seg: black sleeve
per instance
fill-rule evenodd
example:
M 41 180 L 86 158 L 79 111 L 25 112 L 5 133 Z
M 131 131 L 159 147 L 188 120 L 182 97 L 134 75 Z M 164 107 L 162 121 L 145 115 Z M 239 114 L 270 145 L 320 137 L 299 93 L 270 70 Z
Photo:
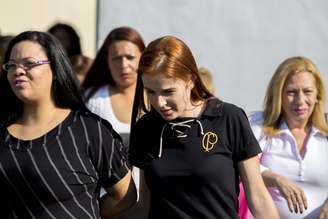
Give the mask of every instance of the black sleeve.
M 232 124 L 234 125 L 230 126 L 234 129 L 229 132 L 234 134 L 233 140 L 234 138 L 233 149 L 233 157 L 236 162 L 238 162 L 249 158 L 261 153 L 261 150 L 257 140 L 256 139 L 251 129 L 249 122 L 245 113 L 241 108 L 235 107 L 235 109 L 231 112 L 235 112 L 231 115 Z
M 144 150 L 146 146 L 145 142 L 143 142 L 143 139 L 146 139 L 146 136 L 143 136 L 146 131 L 145 126 L 143 123 L 143 119 L 140 119 L 136 124 L 136 125 L 132 127 L 130 135 L 129 152 L 129 160 L 131 164 L 132 165 L 140 168 L 143 169 L 144 167 L 145 161 L 146 163 L 145 154 L 148 153 Z
M 132 127 L 130 135 L 129 156 L 129 160 L 132 165 L 143 169 L 158 155 L 161 130 L 164 124 L 164 120 L 163 120 L 155 113 L 151 112 L 146 114 L 141 118 L 137 121 L 136 125 Z
M 123 178 L 127 173 L 130 168 L 129 164 L 127 160 L 127 153 L 126 148 L 123 144 L 120 136 L 112 127 L 110 123 L 105 120 L 97 120 L 97 127 L 93 131 L 94 135 L 91 140 L 91 147 L 89 148 L 91 156 L 92 161 L 99 175 L 99 181 L 101 185 L 105 188 L 111 187 Z

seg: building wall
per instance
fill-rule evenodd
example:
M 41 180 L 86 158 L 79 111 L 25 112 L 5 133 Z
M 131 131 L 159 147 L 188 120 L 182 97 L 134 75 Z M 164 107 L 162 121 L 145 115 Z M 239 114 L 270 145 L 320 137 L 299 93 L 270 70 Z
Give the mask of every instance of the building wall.
M 328 1 L 324 0 L 309 1 L 305 0 L 278 0 L 270 1 L 248 0 L 208 0 L 204 1 L 196 0 L 167 0 L 163 1 L 135 0 L 99 0 L 98 44 L 101 44 L 108 33 L 112 28 L 123 25 L 127 25 L 136 28 L 142 35 L 147 43 L 156 38 L 168 34 L 177 36 L 185 41 L 189 45 L 195 56 L 198 65 L 209 68 L 213 72 L 217 95 L 223 99 L 244 107 L 246 111 L 261 110 L 265 91 L 268 83 L 277 66 L 287 57 L 300 55 L 309 57 L 317 64 L 328 84 Z
M 94 57 L 95 53 L 96 21 L 96 0 L 0 0 L 0 34 L 5 35 L 10 34 L 14 35 L 27 30 L 34 30 L 45 31 L 56 22 L 63 22 L 72 25 L 78 33 L 81 39 L 81 43 L 83 52 L 90 57 Z

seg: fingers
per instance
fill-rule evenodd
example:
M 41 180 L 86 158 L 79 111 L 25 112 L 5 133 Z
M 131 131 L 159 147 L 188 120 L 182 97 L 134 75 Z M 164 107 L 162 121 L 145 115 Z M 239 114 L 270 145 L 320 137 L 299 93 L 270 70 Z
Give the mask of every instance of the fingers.
M 288 196 L 287 194 L 286 200 L 287 200 L 288 207 L 291 213 L 292 212 L 299 213 L 303 213 L 307 208 L 307 201 L 304 193 L 301 189 L 300 191 L 294 192 L 290 192 Z
M 305 209 L 305 205 L 306 205 L 303 200 L 302 193 L 303 192 L 295 192 L 294 195 L 295 196 L 298 207 L 299 212 L 302 213 L 303 213 L 303 212 Z M 298 212 L 296 211 L 295 211 L 296 213 Z
M 298 202 L 296 193 L 292 192 L 290 195 L 292 202 L 293 209 L 295 213 L 298 213 Z
M 304 192 L 303 191 L 297 184 L 290 180 L 282 176 L 280 176 L 276 178 L 276 180 L 277 186 L 280 192 L 285 198 L 287 202 L 288 207 L 291 213 L 292 212 L 299 213 L 303 213 L 307 208 L 308 206 L 306 197 Z
M 307 201 L 306 196 L 303 190 L 301 190 L 301 193 L 300 193 L 303 205 L 304 205 L 304 206 L 305 211 L 308 207 L 308 205 Z
M 288 195 L 286 198 L 286 199 L 288 206 L 290 212 L 292 213 L 294 208 L 294 206 L 291 196 L 292 198 L 292 195 Z

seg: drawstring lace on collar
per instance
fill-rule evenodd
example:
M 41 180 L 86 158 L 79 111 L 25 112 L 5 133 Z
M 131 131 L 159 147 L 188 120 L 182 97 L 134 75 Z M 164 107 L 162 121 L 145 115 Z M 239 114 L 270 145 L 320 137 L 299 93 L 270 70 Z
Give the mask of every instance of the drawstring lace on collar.
M 196 122 L 199 126 L 201 135 L 204 135 L 204 132 L 203 127 L 201 123 L 198 119 L 191 119 L 189 120 L 188 120 L 180 122 L 171 122 L 165 123 L 161 131 L 160 140 L 159 150 L 158 157 L 159 159 L 162 155 L 163 143 L 163 135 L 165 130 L 168 125 L 170 125 L 171 129 L 171 130 L 175 131 L 176 137 L 179 138 L 184 138 L 188 136 L 184 131 L 177 129 L 180 127 L 190 129 L 191 127 L 191 123 Z

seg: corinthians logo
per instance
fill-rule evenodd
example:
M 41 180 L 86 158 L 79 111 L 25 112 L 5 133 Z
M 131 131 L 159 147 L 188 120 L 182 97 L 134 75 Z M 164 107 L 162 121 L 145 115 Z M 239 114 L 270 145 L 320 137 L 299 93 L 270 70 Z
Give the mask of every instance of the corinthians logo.
M 212 132 L 208 132 L 204 134 L 202 141 L 202 146 L 205 152 L 208 152 L 213 149 L 214 145 L 217 143 L 218 139 L 218 138 L 217 134 L 216 134 Z

